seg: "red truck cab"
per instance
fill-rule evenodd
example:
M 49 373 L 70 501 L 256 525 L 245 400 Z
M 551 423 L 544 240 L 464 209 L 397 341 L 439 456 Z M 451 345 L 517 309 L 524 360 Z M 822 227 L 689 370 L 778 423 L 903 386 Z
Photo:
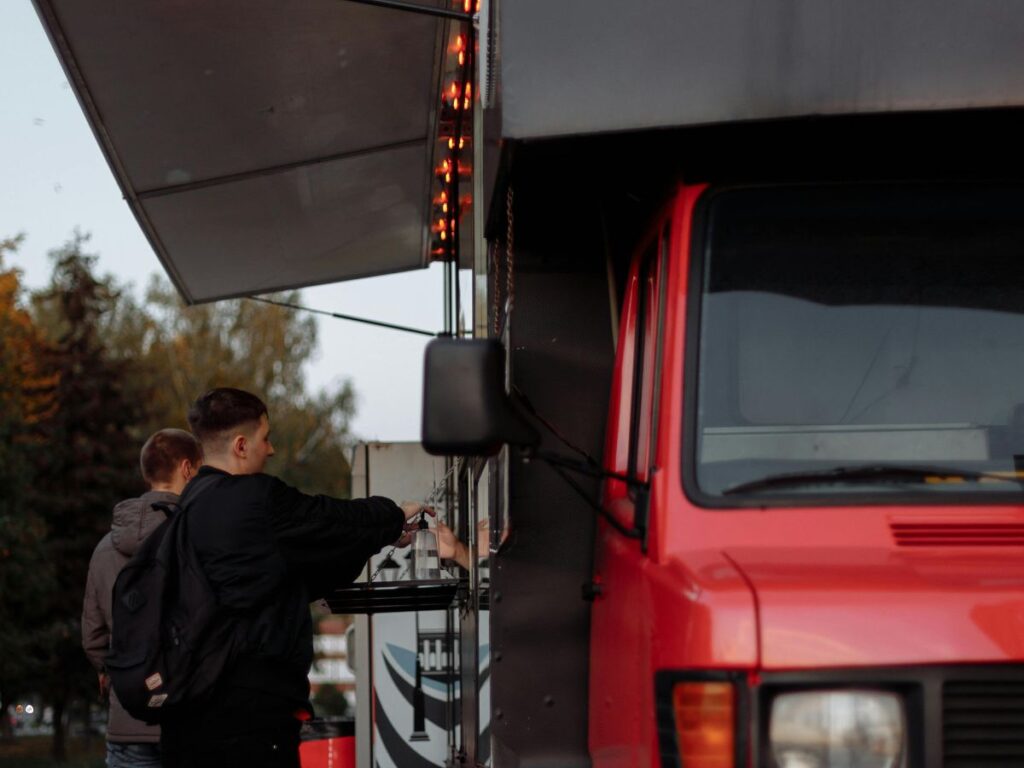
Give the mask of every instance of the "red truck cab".
M 589 743 L 594 766 L 777 766 L 1009 766 L 1024 761 L 1024 507 L 1021 503 L 1024 406 L 1024 187 L 1014 184 L 963 182 L 694 186 L 681 184 L 655 219 L 633 256 L 624 292 L 606 438 L 605 469 L 632 480 L 605 480 L 595 559 L 590 668 Z

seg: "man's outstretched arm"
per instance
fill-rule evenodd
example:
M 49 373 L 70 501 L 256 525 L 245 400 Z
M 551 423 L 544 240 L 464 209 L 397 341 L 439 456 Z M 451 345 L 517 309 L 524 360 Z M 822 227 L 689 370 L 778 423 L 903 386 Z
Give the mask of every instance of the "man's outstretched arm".
M 353 581 L 371 556 L 389 544 L 397 543 L 403 535 L 407 520 L 416 518 L 423 510 L 422 505 L 412 503 L 400 506 L 390 499 L 375 496 L 364 499 L 344 500 L 322 495 L 305 494 L 272 477 L 268 498 L 271 522 L 282 554 L 290 570 L 302 575 L 314 599 Z

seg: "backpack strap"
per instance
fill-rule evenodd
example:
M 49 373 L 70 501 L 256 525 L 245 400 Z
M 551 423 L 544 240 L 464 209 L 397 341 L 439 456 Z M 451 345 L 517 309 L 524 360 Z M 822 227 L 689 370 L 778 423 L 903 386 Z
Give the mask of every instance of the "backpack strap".
M 183 493 L 176 502 L 156 502 L 152 504 L 151 508 L 163 511 L 168 519 L 187 509 L 190 504 L 218 478 L 217 474 L 210 474 L 200 478 L 197 478 L 187 486 Z

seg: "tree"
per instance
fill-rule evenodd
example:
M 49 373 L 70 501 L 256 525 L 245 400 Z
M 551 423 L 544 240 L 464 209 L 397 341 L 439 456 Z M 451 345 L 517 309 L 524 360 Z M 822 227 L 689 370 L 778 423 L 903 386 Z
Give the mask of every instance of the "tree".
M 148 314 L 143 319 L 122 301 L 117 327 L 108 333 L 116 358 L 138 361 L 142 378 L 134 382 L 149 402 L 146 432 L 169 426 L 187 428 L 186 415 L 189 407 L 199 394 L 217 386 L 232 386 L 252 391 L 267 402 L 271 417 L 272 437 L 276 452 L 270 468 L 284 480 L 303 489 L 342 497 L 349 494 L 349 467 L 345 452 L 350 420 L 354 410 L 354 395 L 349 382 L 311 396 L 307 394 L 304 367 L 316 349 L 317 329 L 314 320 L 281 307 L 241 300 L 187 307 L 164 279 L 155 278 L 146 292 Z M 283 296 L 289 302 L 299 301 L 297 293 Z
M 55 569 L 55 586 L 45 602 L 48 621 L 41 641 L 46 654 L 46 672 L 40 679 L 45 697 L 53 704 L 55 726 L 54 757 L 64 759 L 64 715 L 73 700 L 95 692 L 95 678 L 81 651 L 79 620 L 84 579 L 93 548 L 109 528 L 110 511 L 116 502 L 141 490 L 137 467 L 139 438 L 138 425 L 144 422 L 146 401 L 125 388 L 125 383 L 137 379 L 133 362 L 109 355 L 103 329 L 121 297 L 119 289 L 110 278 L 98 279 L 93 275 L 95 256 L 82 252 L 88 237 L 78 233 L 63 247 L 50 253 L 55 265 L 50 285 L 33 297 L 34 317 L 49 338 L 42 356 L 42 369 L 56 379 L 56 409 L 38 424 L 42 443 L 29 453 L 34 479 L 31 504 L 46 524 L 45 556 Z
M 51 253 L 54 264 L 51 284 L 31 297 L 31 313 L 25 309 L 18 272 L 3 272 L 2 254 L 17 247 L 18 239 L 0 242 L 0 451 L 0 706 L 19 693 L 40 693 L 54 708 L 54 757 L 64 759 L 66 716 L 75 702 L 94 699 L 96 679 L 79 646 L 82 591 L 92 550 L 109 529 L 112 506 L 143 490 L 137 455 L 146 435 L 164 426 L 186 426 L 186 410 L 197 395 L 214 386 L 238 386 L 262 395 L 269 405 L 277 454 L 273 471 L 302 489 L 342 496 L 348 493 L 349 476 L 344 447 L 355 399 L 348 383 L 310 397 L 306 392 L 303 368 L 316 348 L 316 327 L 313 321 L 282 308 L 242 301 L 186 308 L 165 281 L 154 281 L 142 306 L 112 278 L 95 275 L 96 257 L 85 252 L 88 237 L 77 232 L 67 244 Z
M 336 685 L 329 683 L 322 683 L 311 700 L 317 717 L 341 717 L 348 716 L 351 711 L 350 705 L 343 692 Z
M 38 367 L 42 349 L 42 341 L 30 315 L 22 305 L 20 275 L 17 270 L 3 270 L 3 255 L 17 250 L 21 237 L 0 241 L 0 364 L 0 528 L 0 724 L 0 738 L 13 739 L 9 721 L 3 714 L 41 671 L 42 660 L 36 651 L 45 628 L 43 624 L 45 597 L 54 584 L 54 573 L 44 553 L 45 525 L 28 502 L 28 491 L 31 486 L 26 450 L 33 441 L 35 426 L 53 414 L 55 378 L 43 376 Z

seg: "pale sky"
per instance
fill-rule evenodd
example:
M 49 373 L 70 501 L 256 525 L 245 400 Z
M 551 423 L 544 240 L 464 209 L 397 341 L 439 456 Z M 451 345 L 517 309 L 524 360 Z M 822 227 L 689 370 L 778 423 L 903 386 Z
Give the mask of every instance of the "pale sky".
M 27 237 L 12 265 L 22 268 L 27 286 L 37 287 L 45 283 L 51 270 L 47 252 L 67 241 L 76 227 L 92 234 L 89 250 L 99 254 L 99 269 L 141 289 L 161 267 L 121 195 L 29 0 L 0 1 L 0 239 L 22 232 Z M 418 440 L 421 401 L 423 337 L 326 318 L 318 318 L 321 350 L 306 374 L 312 390 L 345 378 L 351 379 L 359 397 L 353 431 L 363 439 Z M 305 289 L 302 302 L 307 306 L 438 331 L 442 323 L 442 276 L 439 266 L 426 270 Z M 463 297 L 470 296 L 468 274 L 463 277 Z

